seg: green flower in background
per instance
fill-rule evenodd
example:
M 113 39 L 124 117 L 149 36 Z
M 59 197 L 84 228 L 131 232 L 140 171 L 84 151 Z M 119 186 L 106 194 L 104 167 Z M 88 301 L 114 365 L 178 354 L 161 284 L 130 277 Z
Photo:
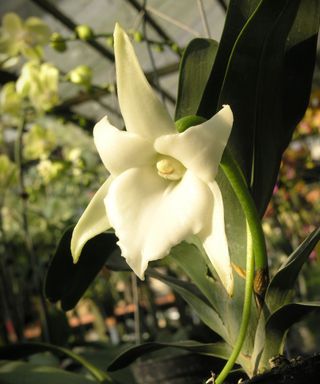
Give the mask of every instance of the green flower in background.
M 80 65 L 75 68 L 68 73 L 68 77 L 72 83 L 85 86 L 86 87 L 90 87 L 90 86 L 92 79 L 92 69 L 86 65 Z
M 28 59 L 39 59 L 43 56 L 43 51 L 42 47 L 48 43 L 50 39 L 51 32 L 47 24 L 37 17 L 30 17 L 24 22 L 16 13 L 6 13 L 2 19 L 2 25 L 0 31 L 0 55 L 7 57 L 16 57 L 21 54 Z M 7 63 L 15 64 L 16 60 L 11 62 L 11 60 Z
M 32 61 L 25 64 L 22 69 L 21 74 L 16 83 L 17 91 L 22 97 L 28 97 L 32 105 L 39 111 L 47 111 L 59 103 L 58 87 L 59 85 L 59 72 L 56 67 L 49 63 L 40 64 L 34 61 Z
M 22 104 L 22 100 L 21 96 L 17 93 L 16 88 L 16 84 L 13 82 L 9 82 L 3 86 L 0 95 L 0 109 L 2 113 L 7 113 L 11 115 L 19 115 L 21 111 Z
M 127 131 L 121 131 L 110 124 L 106 116 L 94 127 L 94 141 L 104 165 L 111 174 L 98 191 L 83 214 L 74 230 L 71 245 L 72 254 L 75 262 L 79 259 L 83 247 L 89 239 L 113 227 L 118 238 L 123 257 L 138 276 L 142 279 L 150 261 L 161 259 L 169 253 L 172 247 L 194 235 L 199 237 L 207 254 L 229 295 L 233 293 L 233 276 L 225 230 L 223 202 L 220 189 L 215 180 L 221 158 L 230 134 L 233 122 L 233 113 L 228 105 L 209 120 L 201 124 L 191 127 L 182 133 L 178 133 L 171 118 L 152 90 L 143 73 L 129 39 L 125 32 L 117 24 L 114 34 L 114 43 L 119 104 L 125 123 Z
M 9 159 L 7 155 L 1 153 L 0 158 L 0 189 L 2 192 L 13 185 L 17 180 L 17 166 Z
M 24 154 L 25 158 L 31 160 L 41 158 L 47 158 L 52 150 L 56 147 L 57 143 L 57 139 L 53 131 L 49 129 L 47 129 L 42 126 L 38 124 L 34 124 L 27 133 L 23 136 L 24 150 Z

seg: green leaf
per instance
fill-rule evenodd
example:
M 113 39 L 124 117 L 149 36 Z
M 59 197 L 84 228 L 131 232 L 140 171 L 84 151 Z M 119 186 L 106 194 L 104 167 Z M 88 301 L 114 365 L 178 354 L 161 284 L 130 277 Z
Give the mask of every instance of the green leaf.
M 318 37 L 320 18 L 320 4 L 318 0 L 301 0 L 295 21 L 287 39 L 285 57 L 285 77 L 284 114 L 286 127 L 295 127 L 302 118 L 308 105 L 312 83 L 313 74 L 316 58 L 316 50 Z M 286 137 L 285 142 L 289 141 L 291 137 L 291 132 L 289 129 Z
M 21 344 L 10 345 L 0 348 L 0 359 L 13 360 L 23 358 L 37 353 L 49 351 L 56 355 L 61 355 L 66 356 L 70 358 L 84 367 L 92 376 L 96 381 L 101 382 L 111 382 L 111 381 L 108 375 L 93 365 L 88 361 L 82 357 L 72 351 L 68 349 L 50 344 L 42 343 L 19 343 Z
M 210 73 L 212 69 L 218 47 L 218 43 L 214 40 L 201 38 L 196 38 L 189 43 L 184 52 L 180 65 L 178 92 L 175 116 L 175 120 L 178 120 L 183 117 L 196 114 L 202 97 L 203 92 L 208 80 Z
M 271 1 L 262 1 L 240 34 L 232 52 L 218 102 L 218 107 L 226 103 L 230 104 L 235 116 L 235 120 L 229 143 L 233 152 L 241 167 L 252 190 L 253 195 L 259 212 L 264 212 L 277 175 L 282 153 L 278 148 L 281 138 L 283 118 L 282 113 L 283 96 L 282 83 L 285 44 L 287 36 L 293 23 L 299 0 L 273 0 Z M 259 186 L 259 193 L 258 197 L 254 188 Z M 268 196 L 266 200 L 266 191 Z
M 202 296 L 200 292 L 197 292 L 197 288 L 193 284 L 183 281 L 181 281 L 172 277 L 163 275 L 156 271 L 151 270 L 147 271 L 149 276 L 156 278 L 163 282 L 167 284 L 183 298 L 190 306 L 196 313 L 203 322 L 210 328 L 224 339 L 228 341 L 228 335 L 224 324 L 222 320 L 217 313 L 209 304 L 206 299 Z
M 0 382 L 4 384 L 15 384 L 19 383 L 28 384 L 44 384 L 42 383 L 51 384 L 63 383 L 74 384 L 92 384 L 92 380 L 90 380 L 81 375 L 69 372 L 53 367 L 33 364 L 17 361 L 11 362 L 0 362 Z
M 111 232 L 100 234 L 87 242 L 82 251 L 79 261 L 75 265 L 71 255 L 70 244 L 73 228 L 69 228 L 64 234 L 50 263 L 45 282 L 45 293 L 47 298 L 53 302 L 61 301 L 61 305 L 64 310 L 69 310 L 74 307 L 87 289 L 112 253 L 117 250 L 117 237 Z
M 233 297 L 229 297 L 212 267 L 210 269 L 210 262 L 204 251 L 200 242 L 196 243 L 197 248 L 193 248 L 186 244 L 173 248 L 170 255 L 166 258 L 169 263 L 177 263 L 208 300 L 222 321 L 228 331 L 228 337 L 226 340 L 232 345 L 237 338 L 240 325 L 239 319 L 241 319 L 243 307 L 247 244 L 246 220 L 240 204 L 237 199 L 229 182 L 221 170 L 218 172 L 217 181 L 221 190 L 224 204 L 225 220 L 226 233 L 231 260 L 233 264 L 233 272 L 235 285 Z M 253 344 L 255 329 L 254 325 L 257 318 L 257 309 L 253 304 L 251 314 L 252 326 L 250 326 L 245 344 L 242 352 L 245 354 L 250 351 Z
M 251 14 L 252 14 L 261 0 L 230 0 L 226 16 L 225 24 L 214 63 L 214 66 L 208 80 L 198 111 L 194 112 L 194 114 L 198 114 L 209 119 L 216 111 L 218 107 L 218 102 L 221 89 L 232 50 L 240 33 Z
M 108 367 L 108 371 L 112 371 L 120 369 L 130 364 L 135 361 L 139 357 L 152 352 L 165 348 L 174 348 L 181 349 L 200 354 L 217 357 L 223 359 L 227 359 L 231 352 L 231 347 L 226 344 L 227 343 L 220 342 L 208 344 L 205 344 L 194 341 L 180 341 L 182 342 L 168 343 L 151 342 L 142 344 L 137 346 L 131 347 L 126 351 L 120 354 Z
M 268 319 L 266 325 L 266 332 L 264 348 L 259 366 L 259 369 L 265 369 L 269 368 L 268 362 L 270 358 L 282 353 L 283 351 L 283 346 L 284 338 L 288 329 L 294 324 L 313 311 L 320 311 L 320 303 L 311 302 L 313 303 L 293 303 L 285 305 L 272 314 Z
M 128 349 L 128 344 L 113 345 L 100 342 L 98 346 L 97 343 L 86 343 L 82 347 L 80 352 L 83 357 L 88 361 L 89 361 L 98 368 L 104 371 L 106 370 L 106 366 L 116 358 L 119 354 Z M 113 381 L 118 384 L 125 383 L 136 384 L 136 381 L 130 368 L 129 367 L 110 373 L 110 376 Z
M 283 305 L 289 303 L 292 297 L 295 282 L 302 267 L 307 260 L 311 252 L 318 242 L 320 238 L 320 228 L 313 231 L 295 251 L 291 255 L 280 268 L 274 276 L 270 283 L 266 294 L 265 301 L 268 308 L 271 313 L 275 312 L 279 308 Z
M 235 120 L 229 143 L 233 153 L 241 167 L 251 188 L 259 212 L 262 216 L 269 201 L 278 172 L 282 154 L 289 142 L 296 124 L 302 116 L 308 102 L 315 56 L 320 11 L 318 0 L 262 0 L 254 11 L 257 1 L 231 2 L 229 14 L 211 75 L 199 109 L 195 114 L 209 118 L 224 104 L 230 104 L 235 116 Z M 237 22 L 237 17 L 247 6 L 248 10 Z M 228 25 L 234 23 L 235 27 Z M 222 85 L 220 79 L 224 78 Z

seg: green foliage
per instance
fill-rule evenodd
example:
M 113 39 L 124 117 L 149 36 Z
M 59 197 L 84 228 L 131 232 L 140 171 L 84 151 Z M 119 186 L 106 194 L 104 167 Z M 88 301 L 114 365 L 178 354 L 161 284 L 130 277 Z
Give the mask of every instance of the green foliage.
M 148 276 L 154 277 L 167 284 L 185 300 L 200 318 L 202 322 L 226 340 L 228 340 L 228 335 L 224 324 L 220 316 L 201 293 L 197 291 L 197 287 L 193 284 L 176 279 L 172 277 L 161 274 L 152 270 L 148 272 Z M 197 250 L 185 244 L 182 244 L 171 251 L 173 255 L 181 253 L 184 255 L 188 252 L 188 253 L 193 255 L 197 254 Z
M 302 117 L 308 102 L 314 62 L 320 11 L 317 1 L 273 1 L 231 1 L 224 30 L 216 57 L 211 46 L 205 53 L 215 62 L 210 75 L 204 71 L 210 71 L 210 66 L 202 67 L 200 89 L 204 86 L 204 79 L 210 77 L 200 102 L 198 93 L 194 93 L 190 96 L 183 96 L 182 91 L 189 89 L 188 83 L 194 88 L 193 78 L 198 64 L 192 60 L 193 52 L 200 43 L 190 45 L 183 58 L 183 63 L 189 63 L 180 67 L 184 80 L 184 89 L 180 86 L 177 108 L 178 117 L 185 97 L 193 107 L 188 113 L 210 118 L 223 104 L 230 104 L 235 115 L 235 121 L 231 137 L 230 146 L 244 173 L 250 186 L 259 212 L 263 214 L 270 198 L 279 169 L 281 156 L 289 141 L 296 124 Z M 306 14 L 312 14 L 312 19 L 305 24 Z M 309 26 L 301 33 L 301 23 Z M 199 109 L 193 109 L 198 105 Z
M 212 40 L 208 39 L 197 38 L 197 39 L 192 40 L 186 48 L 182 57 L 180 65 L 179 82 L 177 100 L 175 115 L 175 120 L 178 120 L 184 117 L 197 114 L 200 102 L 217 53 L 218 43 Z
M 320 303 L 313 302 L 311 303 L 292 303 L 284 305 L 275 311 L 267 320 L 265 328 L 265 339 L 261 359 L 259 362 L 259 370 L 263 370 L 268 369 L 269 365 L 268 363 L 270 358 L 283 353 L 284 349 L 284 339 L 287 332 L 290 327 L 301 320 L 307 315 L 314 311 L 320 311 Z
M 68 349 L 50 344 L 42 343 L 20 343 L 22 344 L 11 345 L 4 347 L 0 348 L 0 359 L 10 359 L 14 360 L 20 358 L 26 357 L 40 352 L 45 352 L 49 351 L 57 355 L 63 355 L 68 357 L 75 361 L 84 367 L 92 376 L 96 381 L 100 383 L 105 382 L 111 382 L 107 374 L 96 367 L 84 358 L 79 355 Z
M 205 344 L 194 341 L 180 341 L 182 342 L 166 343 L 154 342 L 144 343 L 144 344 L 132 347 L 122 353 L 109 365 L 108 370 L 112 371 L 120 369 L 130 364 L 134 361 L 141 356 L 151 352 L 165 348 L 173 348 L 187 350 L 187 351 L 216 357 L 226 359 L 231 352 L 231 348 L 222 342 L 213 343 L 211 344 L 207 343 Z
M 176 118 L 188 115 L 198 115 L 208 118 L 223 104 L 230 104 L 235 116 L 235 122 L 231 138 L 231 148 L 244 172 L 260 214 L 264 212 L 271 195 L 280 164 L 281 156 L 291 137 L 295 125 L 301 118 L 306 107 L 310 88 L 315 52 L 315 43 L 319 22 L 319 8 L 316 2 L 284 1 L 245 1 L 239 2 L 231 1 L 224 32 L 218 51 L 215 44 L 210 45 L 207 40 L 196 39 L 186 49 L 180 68 L 180 79 Z M 242 366 L 251 374 L 259 366 L 265 369 L 266 356 L 271 357 L 270 353 L 280 353 L 283 339 L 288 328 L 311 310 L 309 305 L 288 304 L 268 319 L 268 308 L 262 307 L 262 315 L 258 316 L 255 308 L 251 317 L 247 341 L 248 355 L 254 350 L 252 364 L 240 359 Z M 241 278 L 236 283 L 235 295 L 242 294 L 231 299 L 224 296 L 214 278 L 209 277 L 203 257 L 188 245 L 173 248 L 170 258 L 176 261 L 214 308 L 214 319 L 218 315 L 222 320 L 222 326 L 214 329 L 228 342 L 222 327 L 234 331 L 239 328 L 232 321 L 239 318 L 243 293 Z M 288 261 L 287 266 L 272 280 L 266 299 L 266 305 L 270 304 L 274 310 L 287 301 L 300 268 L 319 239 L 313 234 Z M 228 182 L 221 173 L 218 181 L 223 192 L 228 240 L 235 271 L 243 278 L 245 272 L 243 262 L 247 250 L 233 252 L 233 247 L 246 246 L 246 234 L 228 232 L 228 225 L 233 231 L 246 226 L 235 221 L 244 219 L 243 212 L 236 214 L 237 208 L 233 206 L 236 199 Z M 191 285 L 178 283 L 176 279 L 160 276 L 156 273 L 148 272 L 166 282 L 195 308 L 199 316 L 207 323 L 208 304 L 196 293 Z M 296 34 L 306 16 L 306 9 L 313 11 L 311 25 L 305 34 Z M 200 74 L 196 81 L 194 75 L 199 67 L 196 57 L 200 53 L 206 64 L 200 60 Z M 266 345 L 264 358 L 260 361 L 259 345 Z M 300 64 L 304 56 L 308 56 L 304 66 Z M 200 92 L 189 92 L 197 85 Z M 294 110 L 288 108 L 288 104 L 297 106 Z M 229 340 L 235 340 L 235 335 L 229 336 Z M 216 326 L 221 323 L 220 319 L 215 321 Z M 233 214 L 228 220 L 228 212 Z
M 268 310 L 273 313 L 285 304 L 287 304 L 292 300 L 295 282 L 302 267 L 307 260 L 311 252 L 317 244 L 320 238 L 320 227 L 316 230 L 312 232 L 305 240 L 292 254 L 275 274 L 268 287 L 265 299 Z
M 303 115 L 309 97 L 320 17 L 319 0 L 231 0 L 220 44 L 210 39 L 196 38 L 186 47 L 180 66 L 178 97 L 175 114 L 177 130 L 183 133 L 186 128 L 212 116 L 224 104 L 231 104 L 235 119 L 229 147 L 239 163 L 260 215 L 264 213 L 273 190 L 283 152 L 291 139 L 294 128 Z M 13 249 L 18 271 L 23 277 L 17 285 L 22 292 L 27 274 L 32 258 L 26 258 L 25 243 L 32 251 L 32 241 L 36 244 L 34 255 L 44 263 L 63 227 L 70 225 L 78 214 L 75 208 L 85 205 L 100 176 L 97 159 L 90 154 L 89 139 L 81 137 L 79 129 L 64 124 L 56 117 L 48 119 L 49 114 L 68 113 L 61 96 L 61 73 L 55 66 L 44 61 L 43 46 L 49 43 L 50 29 L 38 18 L 29 18 L 24 22 L 17 15 L 9 14 L 3 18 L 0 42 L 1 65 L 10 66 L 17 63 L 21 55 L 28 59 L 35 59 L 24 64 L 17 82 L 9 82 L 1 90 L 0 108 L 3 115 L 1 122 L 0 189 L 4 192 L 0 202 L 4 255 Z M 171 266 L 178 266 L 178 276 L 183 276 L 184 280 L 162 274 L 151 267 L 147 273 L 167 284 L 187 302 L 197 316 L 225 341 L 212 344 L 205 344 L 189 341 L 174 343 L 147 343 L 129 348 L 110 364 L 111 371 L 122 368 L 143 355 L 164 348 L 177 348 L 228 360 L 239 333 L 246 277 L 247 240 L 246 213 L 234 189 L 229 175 L 220 168 L 217 178 L 223 197 L 227 235 L 235 280 L 235 291 L 232 298 L 226 294 L 200 243 L 194 238 L 173 248 L 166 261 Z M 251 305 L 250 322 L 245 341 L 237 361 L 249 375 L 268 368 L 268 359 L 282 352 L 287 329 L 312 311 L 319 310 L 319 303 L 294 303 L 294 290 L 297 277 L 320 237 L 318 228 L 294 251 L 273 277 L 263 300 Z M 50 264 L 46 278 L 45 294 L 52 301 L 61 303 L 62 309 L 69 310 L 75 306 L 104 265 L 113 270 L 124 271 L 130 270 L 116 245 L 116 236 L 110 232 L 99 235 L 87 243 L 77 264 L 73 264 L 70 250 L 71 228 L 63 236 Z M 4 361 L 0 366 L 0 381 L 13 384 L 23 376 L 30 383 L 50 382 L 86 383 L 91 381 L 82 376 L 51 367 Z M 82 366 L 99 382 L 110 382 L 109 376 L 91 362 L 67 349 L 52 345 L 35 343 L 12 346 L 0 350 L 0 359 L 18 359 L 40 352 L 50 351 L 58 356 L 68 356 Z M 92 84 L 93 71 L 85 65 L 79 65 L 62 78 L 83 87 L 88 93 L 79 97 L 89 98 L 115 87 L 99 87 Z M 99 37 L 89 26 L 81 25 L 75 29 L 77 36 L 65 37 L 57 33 L 51 35 L 51 47 L 63 53 L 76 38 L 91 42 Z M 179 54 L 180 48 L 172 41 L 154 41 L 150 44 L 160 50 L 168 47 Z M 16 144 L 22 144 L 21 153 L 16 154 L 16 164 L 11 160 L 14 149 L 11 141 L 5 142 L 6 136 L 17 137 Z M 135 30 L 132 34 L 136 42 L 146 41 L 146 36 Z M 108 33 L 100 35 L 113 43 L 112 36 Z M 75 136 L 84 143 L 74 146 Z M 253 242 L 259 236 L 252 228 Z M 61 332 L 55 339 L 62 343 Z M 22 204 L 15 204 L 19 195 Z M 16 128 L 22 126 L 21 136 Z M 26 229 L 20 229 L 22 220 Z
M 112 252 L 116 250 L 116 243 L 117 239 L 113 233 L 106 233 L 99 235 L 87 242 L 83 249 L 80 260 L 75 265 L 71 255 L 70 244 L 73 228 L 65 232 L 51 261 L 48 270 L 45 283 L 45 293 L 48 299 L 53 302 L 61 301 L 61 305 L 64 310 L 71 310 L 77 303 L 101 269 Z
M 40 384 L 44 383 L 51 384 L 63 383 L 78 384 L 92 384 L 92 380 L 85 378 L 84 376 L 69 372 L 59 368 L 41 365 L 31 364 L 19 361 L 4 362 L 6 361 L 0 363 L 0 382 L 7 384 L 15 384 L 23 380 L 23 384 Z

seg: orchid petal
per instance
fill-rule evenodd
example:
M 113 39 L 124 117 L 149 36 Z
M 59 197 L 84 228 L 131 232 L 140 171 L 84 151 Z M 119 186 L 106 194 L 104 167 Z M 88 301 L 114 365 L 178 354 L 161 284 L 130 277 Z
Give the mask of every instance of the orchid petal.
M 127 35 L 117 23 L 114 33 L 114 46 L 116 66 L 117 87 L 119 103 L 120 107 L 127 131 L 138 134 L 144 137 L 153 139 L 161 135 L 175 133 L 175 127 L 173 122 L 168 113 L 152 89 L 145 76 L 140 66 L 131 43 Z
M 11 38 L 14 38 L 20 34 L 23 30 L 23 24 L 21 18 L 16 14 L 12 12 L 5 14 L 2 19 L 2 22 L 3 30 L 11 36 Z
M 128 169 L 149 164 L 155 163 L 156 159 L 156 154 L 151 143 L 142 137 L 130 132 L 121 131 L 115 127 L 109 122 L 107 117 L 104 117 L 95 125 L 93 133 L 96 147 L 105 166 L 112 175 L 115 176 Z
M 203 245 L 205 250 L 221 281 L 229 295 L 232 296 L 233 292 L 234 284 L 232 269 L 225 230 L 224 213 L 224 209 L 222 197 L 220 189 L 217 183 L 214 182 L 209 184 L 209 186 L 213 195 L 213 204 L 212 221 L 210 233 L 203 232 L 202 236 L 203 238 Z
M 166 135 L 158 138 L 155 142 L 155 149 L 159 152 L 179 160 L 185 167 L 193 172 L 205 182 L 213 182 L 217 173 L 219 164 L 230 134 L 233 122 L 233 115 L 229 106 L 225 106 L 220 111 L 209 120 L 199 125 L 191 127 L 184 132 L 171 135 Z
M 178 244 L 189 236 L 196 234 L 203 230 L 204 224 L 210 222 L 210 208 L 213 204 L 212 194 L 207 185 L 190 172 L 186 172 L 183 178 L 178 182 L 168 181 L 158 176 L 152 167 L 129 169 L 114 179 L 110 187 L 109 192 L 105 201 L 110 222 L 119 240 L 118 244 L 128 264 L 142 280 L 149 261 L 160 259 L 166 256 L 172 247 Z
M 104 199 L 108 192 L 112 180 L 110 176 L 99 189 L 93 197 L 89 204 L 83 213 L 73 231 L 71 242 L 71 253 L 75 264 L 77 262 L 80 256 L 82 249 L 88 240 L 103 232 L 107 230 L 111 227 L 109 222 L 104 204 Z
M 34 45 L 35 44 L 37 44 L 44 45 L 48 43 L 50 39 L 51 33 L 50 29 L 47 24 L 46 24 L 40 19 L 36 17 L 29 17 L 25 22 L 25 27 L 32 35 Z
M 45 91 L 57 92 L 58 91 L 59 79 L 59 71 L 56 67 L 51 64 L 47 63 L 45 63 L 41 65 L 40 70 L 39 77 L 41 85 Z

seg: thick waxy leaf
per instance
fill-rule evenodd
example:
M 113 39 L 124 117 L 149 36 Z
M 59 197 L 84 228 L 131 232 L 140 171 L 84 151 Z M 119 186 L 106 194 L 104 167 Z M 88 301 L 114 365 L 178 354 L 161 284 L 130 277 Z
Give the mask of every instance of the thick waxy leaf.
M 120 369 L 130 364 L 138 358 L 148 353 L 165 348 L 174 348 L 181 349 L 200 354 L 217 357 L 223 359 L 227 359 L 230 355 L 232 348 L 225 343 L 221 342 L 205 344 L 194 341 L 180 341 L 182 342 L 170 343 L 165 343 L 151 342 L 132 347 L 118 356 L 108 367 L 108 371 L 112 371 Z
M 45 293 L 47 298 L 53 302 L 61 301 L 61 305 L 64 310 L 69 310 L 73 308 L 104 265 L 109 256 L 117 249 L 117 237 L 111 232 L 100 234 L 87 242 L 82 251 L 79 261 L 75 265 L 73 262 L 70 249 L 70 244 L 73 228 L 66 230 L 59 244 L 55 254 L 52 259 L 47 274 L 45 284 Z
M 19 383 L 28 384 L 44 384 L 42 383 L 51 384 L 63 383 L 74 384 L 92 384 L 93 382 L 82 375 L 80 375 L 65 371 L 54 367 L 31 364 L 19 361 L 12 361 L 8 362 L 0 362 L 0 382 L 4 384 L 15 384 Z
M 295 282 L 302 267 L 307 260 L 311 252 L 318 242 L 320 238 L 320 228 L 310 234 L 304 241 L 292 254 L 281 267 L 277 272 L 270 283 L 266 294 L 265 301 L 269 311 L 272 313 L 285 304 L 289 303 L 292 296 Z
M 252 191 L 258 210 L 262 215 L 270 198 L 277 175 L 282 154 L 288 144 L 295 126 L 304 113 L 308 100 L 314 63 L 320 11 L 318 0 L 261 0 L 258 6 L 257 1 L 237 1 L 231 1 L 225 28 L 211 75 L 199 109 L 196 114 L 209 118 L 224 104 L 230 104 L 235 116 L 235 122 L 232 132 L 230 143 L 233 152 L 239 162 L 248 181 L 251 185 Z
M 169 276 L 166 276 L 155 271 L 148 271 L 149 276 L 154 277 L 158 279 L 167 284 L 183 298 L 191 307 L 197 314 L 202 321 L 210 328 L 215 332 L 220 335 L 223 339 L 228 340 L 228 335 L 225 326 L 217 313 L 202 295 L 193 284 L 176 279 Z
M 214 62 L 214 66 L 210 74 L 198 111 L 193 112 L 194 114 L 198 113 L 198 114 L 207 118 L 213 114 L 215 109 L 217 108 L 220 92 L 232 50 L 240 33 L 248 19 L 262 0 L 230 0 L 226 16 L 226 19 L 217 54 Z
M 208 300 L 221 319 L 228 331 L 228 340 L 232 346 L 238 335 L 243 306 L 244 291 L 246 254 L 247 248 L 247 241 L 246 224 L 244 215 L 240 205 L 228 181 L 221 170 L 218 172 L 217 181 L 221 190 L 224 204 L 226 234 L 232 263 L 235 286 L 233 296 L 229 297 L 225 290 L 222 286 L 205 253 L 199 240 L 193 239 L 195 244 L 192 248 L 189 244 L 182 244 L 172 249 L 171 254 L 165 258 L 170 264 L 177 263 Z M 245 356 L 251 349 L 253 344 L 257 314 L 257 309 L 253 304 L 251 313 L 252 326 L 249 327 L 246 341 L 242 351 Z
M 204 90 L 211 72 L 218 48 L 218 44 L 215 40 L 200 38 L 196 38 L 189 43 L 184 52 L 180 65 L 178 93 L 175 116 L 175 120 L 178 120 L 183 117 L 196 114 L 198 110 Z
M 85 359 L 77 354 L 68 349 L 50 344 L 42 343 L 20 343 L 22 344 L 11 345 L 4 347 L 0 348 L 0 359 L 14 360 L 17 359 L 27 357 L 34 354 L 49 351 L 56 355 L 61 356 L 65 356 L 70 358 L 78 363 L 84 367 L 94 377 L 96 381 L 101 382 L 111 382 L 111 381 L 106 373 L 97 368 Z
M 270 358 L 278 355 L 283 352 L 283 343 L 286 332 L 291 326 L 313 311 L 320 311 L 320 303 L 291 303 L 280 308 L 269 317 L 266 326 L 266 337 L 261 360 L 258 368 L 268 368 L 269 366 L 268 362 Z

